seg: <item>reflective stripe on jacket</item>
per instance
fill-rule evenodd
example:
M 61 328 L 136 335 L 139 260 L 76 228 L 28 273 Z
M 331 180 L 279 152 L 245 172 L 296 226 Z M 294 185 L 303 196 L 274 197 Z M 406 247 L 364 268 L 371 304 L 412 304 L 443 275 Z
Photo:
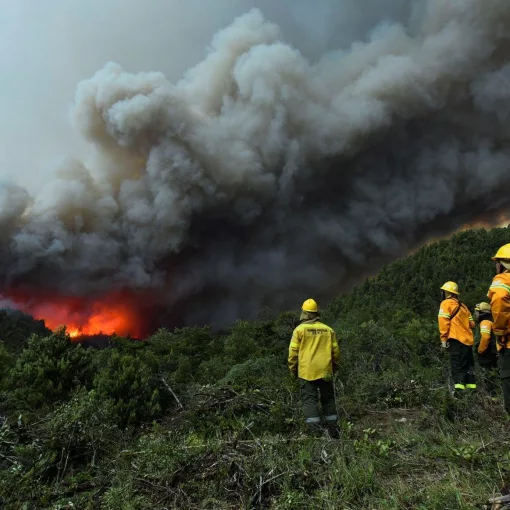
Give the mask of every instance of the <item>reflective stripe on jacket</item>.
M 495 334 L 499 336 L 506 335 L 510 335 L 510 273 L 505 272 L 495 276 L 487 294 L 490 301 L 493 319 L 493 330 Z M 510 350 L 510 342 L 507 341 L 506 348 Z M 498 345 L 498 351 L 502 347 Z
M 489 348 L 491 341 L 492 332 L 493 324 L 490 320 L 484 320 L 480 322 L 480 342 L 478 348 L 478 353 L 482 354 Z
M 470 346 L 474 344 L 474 338 L 472 330 L 475 326 L 475 323 L 468 308 L 464 304 L 460 304 L 456 299 L 449 298 L 442 301 L 438 315 L 438 321 L 441 341 L 445 342 L 449 339 L 454 339 L 466 345 Z
M 333 329 L 317 320 L 305 321 L 295 328 L 289 347 L 288 365 L 291 372 L 297 372 L 299 378 L 310 381 L 330 378 L 333 372 L 333 364 L 338 365 L 340 361 L 340 352 L 335 333 Z

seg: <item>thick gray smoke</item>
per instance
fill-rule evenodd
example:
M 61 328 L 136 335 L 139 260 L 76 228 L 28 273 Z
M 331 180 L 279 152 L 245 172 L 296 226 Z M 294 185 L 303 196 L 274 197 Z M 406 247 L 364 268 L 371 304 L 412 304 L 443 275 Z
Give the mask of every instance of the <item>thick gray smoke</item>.
M 150 289 L 160 306 L 184 321 L 223 323 L 257 314 L 262 306 L 293 307 L 310 295 L 322 298 L 334 295 L 384 263 L 403 254 L 431 237 L 449 232 L 482 215 L 489 218 L 510 206 L 510 195 L 504 191 L 510 183 L 510 5 L 507 0 L 428 0 L 412 13 L 410 25 L 385 22 L 372 32 L 369 39 L 311 61 L 284 40 L 280 28 L 257 10 L 248 11 L 215 35 L 204 59 L 172 84 L 161 72 L 128 73 L 115 63 L 106 64 L 94 77 L 78 84 L 73 111 L 75 124 L 94 149 L 95 159 L 89 170 L 81 161 L 65 160 L 56 177 L 33 197 L 14 184 L 0 190 L 0 226 L 2 234 L 2 274 L 4 290 L 16 286 L 87 296 L 128 288 L 136 292 Z

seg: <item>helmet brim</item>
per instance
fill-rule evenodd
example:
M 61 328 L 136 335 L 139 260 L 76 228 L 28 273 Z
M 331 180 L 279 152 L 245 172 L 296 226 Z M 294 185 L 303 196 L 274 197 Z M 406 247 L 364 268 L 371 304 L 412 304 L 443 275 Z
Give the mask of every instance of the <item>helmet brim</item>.
M 457 291 L 454 291 L 450 289 L 442 287 L 441 286 L 440 290 L 444 290 L 443 291 L 451 293 L 452 294 L 459 295 L 461 294 Z

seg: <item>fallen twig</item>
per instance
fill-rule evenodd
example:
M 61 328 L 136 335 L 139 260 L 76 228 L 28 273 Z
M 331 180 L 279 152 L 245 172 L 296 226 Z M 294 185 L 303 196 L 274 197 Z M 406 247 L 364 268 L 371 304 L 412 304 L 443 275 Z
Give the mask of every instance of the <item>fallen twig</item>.
M 281 473 L 265 481 L 264 481 L 262 485 L 263 485 L 267 484 L 284 475 L 290 473 L 290 471 L 286 471 L 286 472 Z
M 170 386 L 165 379 L 161 376 L 160 379 L 162 383 L 163 383 L 165 387 L 172 395 L 176 401 L 180 409 L 183 409 L 183 405 L 182 404 Z
M 474 454 L 476 454 L 488 447 L 497 444 L 509 444 L 509 442 L 508 441 L 496 440 L 486 444 L 482 444 L 477 450 L 475 450 Z
M 502 503 L 506 503 L 510 502 L 510 495 L 505 495 L 507 496 L 501 496 L 489 499 L 489 502 L 492 503 L 497 503 L 501 504 Z

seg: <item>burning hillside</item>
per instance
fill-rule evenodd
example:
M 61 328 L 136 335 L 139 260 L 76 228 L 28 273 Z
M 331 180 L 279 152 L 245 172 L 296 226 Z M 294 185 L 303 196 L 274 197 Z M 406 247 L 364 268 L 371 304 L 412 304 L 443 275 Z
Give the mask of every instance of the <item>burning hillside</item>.
M 207 322 L 218 324 L 255 315 L 262 306 L 293 307 L 310 293 L 320 298 L 336 293 L 393 258 L 400 257 L 428 239 L 450 233 L 479 218 L 491 223 L 509 207 L 510 161 L 508 118 L 510 110 L 509 0 L 427 0 L 420 17 L 415 13 L 412 26 L 386 23 L 373 32 L 368 39 L 310 62 L 284 41 L 279 27 L 265 19 L 257 9 L 248 12 L 215 36 L 204 60 L 173 84 L 160 72 L 129 73 L 112 62 L 78 86 L 72 115 L 95 157 L 89 166 L 80 160 L 66 160 L 36 197 L 14 184 L 2 184 L 0 191 L 1 264 L 0 292 L 13 298 L 12 288 L 27 289 L 29 311 L 53 324 L 66 321 L 71 332 L 139 332 L 140 296 L 148 294 L 163 308 L 188 323 Z M 111 298 L 127 290 L 137 304 Z
M 47 327 L 54 330 L 61 326 L 66 326 L 68 333 L 72 338 L 102 334 L 107 335 L 131 336 L 137 338 L 141 338 L 150 332 L 140 313 L 144 306 L 138 303 L 128 292 L 115 292 L 96 298 L 88 298 L 73 296 L 58 296 L 30 295 L 15 291 L 9 298 L 8 306 L 18 309 L 39 319 L 43 319 Z

